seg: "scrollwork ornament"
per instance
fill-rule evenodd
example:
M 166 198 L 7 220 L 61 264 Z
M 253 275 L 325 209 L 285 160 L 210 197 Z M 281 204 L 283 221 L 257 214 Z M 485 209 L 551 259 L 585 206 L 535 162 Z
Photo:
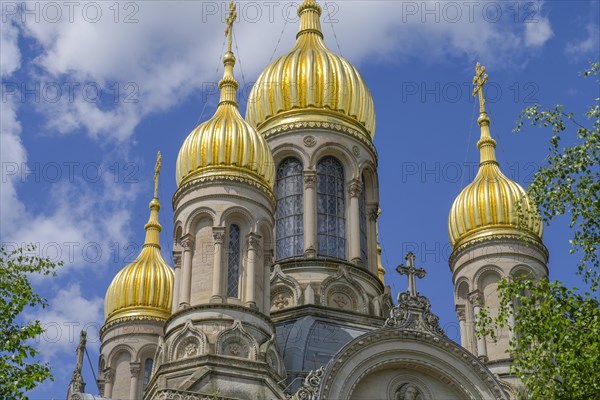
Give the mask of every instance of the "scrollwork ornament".
M 321 381 L 324 374 L 324 367 L 321 367 L 315 371 L 311 371 L 305 379 L 302 386 L 289 400 L 318 400 L 318 394 L 320 387 Z

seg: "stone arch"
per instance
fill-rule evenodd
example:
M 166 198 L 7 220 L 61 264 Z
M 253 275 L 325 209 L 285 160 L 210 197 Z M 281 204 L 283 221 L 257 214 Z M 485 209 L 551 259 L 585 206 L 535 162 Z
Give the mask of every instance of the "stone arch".
M 213 225 L 216 220 L 216 214 L 211 208 L 205 207 L 200 207 L 194 210 L 183 223 L 183 235 L 191 232 L 197 222 L 201 219 L 205 217 L 209 217 Z
M 216 350 L 217 354 L 235 357 L 246 358 L 252 360 L 257 360 L 258 346 L 254 338 L 249 333 L 245 331 L 240 321 L 239 320 L 235 320 L 232 327 L 219 333 L 216 340 Z
M 499 281 L 504 275 L 501 268 L 495 265 L 487 265 L 479 269 L 479 270 L 475 275 L 473 281 L 476 286 L 472 289 L 477 289 L 482 291 L 482 285 L 484 279 L 491 275 L 497 275 Z
M 364 180 L 364 186 L 363 190 L 365 190 L 367 204 L 379 204 L 379 189 L 378 176 L 376 172 L 376 166 L 369 161 L 368 161 L 360 165 L 360 175 Z
M 122 353 L 127 353 L 132 361 L 133 359 L 134 351 L 132 347 L 126 344 L 122 343 L 123 344 L 119 344 L 112 349 L 107 357 L 106 367 L 113 368 L 113 364 L 116 357 Z
M 336 304 L 336 308 L 347 309 L 347 302 L 352 303 L 352 311 L 367 313 L 369 312 L 369 299 L 363 288 L 357 281 L 353 279 L 347 267 L 341 264 L 337 274 L 329 277 L 324 280 L 321 285 L 321 304 L 324 305 Z
M 263 356 L 265 361 L 271 368 L 279 377 L 284 378 L 286 375 L 285 367 L 282 359 L 280 353 L 277 343 L 275 335 L 272 335 L 270 339 L 266 342 L 261 345 L 260 350 L 262 356 Z
M 319 161 L 320 160 L 325 157 L 330 156 L 334 157 L 339 160 L 343 167 L 344 167 L 345 181 L 349 182 L 353 179 L 360 179 L 359 169 L 355 158 L 349 149 L 338 143 L 326 142 L 316 148 L 311 157 L 310 162 L 310 168 L 316 170 L 316 166 Z
M 390 398 L 390 389 L 398 388 L 406 382 L 414 382 L 422 389 L 422 394 L 431 396 L 423 400 L 431 400 L 445 396 L 450 399 L 485 399 L 508 400 L 508 396 L 493 373 L 475 356 L 449 339 L 430 334 L 414 335 L 414 332 L 395 328 L 382 328 L 357 337 L 340 349 L 328 364 L 316 383 L 315 399 L 328 400 L 347 398 L 363 398 L 366 389 L 373 398 Z
M 525 277 L 530 277 L 534 279 L 538 279 L 539 278 L 531 266 L 524 264 L 518 264 L 511 269 L 509 275 L 512 279 L 517 279 Z
M 248 233 L 255 230 L 255 222 L 254 218 L 248 210 L 240 206 L 234 206 L 230 207 L 221 214 L 219 221 L 219 226 L 227 227 L 229 225 L 236 222 L 241 225 L 243 225 L 244 230 Z
M 468 278 L 464 277 L 460 277 L 457 281 L 455 285 L 455 300 L 458 301 L 465 303 L 468 301 L 468 295 L 470 292 L 470 287 Z
M 179 240 L 183 235 L 183 231 L 184 231 L 183 225 L 181 221 L 177 221 L 175 224 L 174 230 L 173 245 L 173 250 L 176 251 L 181 251 L 181 246 Z
M 275 170 L 279 166 L 280 162 L 289 157 L 293 157 L 299 159 L 302 164 L 305 170 L 310 163 L 310 157 L 306 150 L 300 146 L 292 143 L 284 143 L 272 149 L 272 152 L 275 163 Z
M 157 349 L 157 345 L 153 343 L 151 343 L 143 346 L 139 349 L 137 351 L 134 358 L 131 358 L 136 362 L 143 363 L 144 359 L 148 358 L 152 358 L 154 359 Z
M 199 356 L 207 353 L 208 347 L 208 341 L 206 335 L 201 329 L 197 328 L 193 325 L 192 321 L 188 319 L 185 324 L 184 328 L 172 338 L 170 348 L 170 360 L 173 360 L 185 358 Z

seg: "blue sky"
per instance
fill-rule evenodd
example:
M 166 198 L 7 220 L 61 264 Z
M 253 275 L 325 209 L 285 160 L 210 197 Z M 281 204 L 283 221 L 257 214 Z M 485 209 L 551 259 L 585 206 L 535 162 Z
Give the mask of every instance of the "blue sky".
M 50 308 L 28 312 L 26 318 L 38 318 L 49 331 L 38 340 L 42 359 L 51 362 L 56 379 L 29 393 L 31 398 L 63 398 L 72 370 L 79 329 L 87 327 L 92 364 L 97 368 L 98 331 L 103 321 L 103 296 L 115 273 L 135 257 L 144 238 L 156 151 L 164 154 L 160 188 L 163 255 L 170 261 L 172 218 L 170 199 L 175 190 L 175 162 L 180 144 L 197 123 L 211 116 L 216 104 L 215 88 L 222 71 L 223 33 L 227 2 L 172 1 L 76 3 L 70 8 L 62 3 L 29 2 L 25 11 L 20 2 L 3 2 L 0 49 L 2 85 L 1 122 L 2 188 L 0 192 L 1 241 L 8 244 L 39 243 L 38 253 L 66 261 L 57 278 L 35 279 L 36 288 L 49 299 Z M 598 86 L 578 75 L 600 53 L 598 1 L 497 2 L 446 2 L 342 1 L 324 3 L 323 30 L 330 49 L 344 56 L 357 66 L 373 93 L 377 115 L 376 146 L 378 150 L 381 203 L 380 230 L 388 283 L 395 293 L 406 288 L 406 279 L 393 272 L 409 249 L 416 254 L 418 265 L 427 269 L 428 275 L 418 283 L 418 290 L 429 297 L 449 336 L 458 340 L 448 259 L 447 215 L 455 196 L 475 176 L 478 154 L 475 146 L 479 133 L 470 85 L 476 60 L 486 64 L 490 78 L 487 92 L 492 134 L 498 143 L 497 155 L 504 173 L 525 186 L 548 152 L 548 131 L 530 129 L 520 134 L 512 132 L 519 110 L 537 102 L 546 105 L 562 103 L 584 120 L 583 114 L 598 96 Z M 293 43 L 297 26 L 293 2 L 241 2 L 238 7 L 239 20 L 235 27 L 236 78 L 241 82 L 240 104 L 242 112 L 252 82 L 273 57 L 286 53 Z M 569 224 L 565 218 L 546 228 L 544 240 L 549 249 L 551 278 L 582 286 L 575 272 L 576 257 L 568 255 Z M 85 374 L 89 392 L 97 391 L 88 365 Z

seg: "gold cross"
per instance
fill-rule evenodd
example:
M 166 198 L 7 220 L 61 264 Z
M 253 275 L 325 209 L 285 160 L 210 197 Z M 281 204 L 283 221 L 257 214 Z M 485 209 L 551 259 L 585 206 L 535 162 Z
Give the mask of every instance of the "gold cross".
M 154 182 L 155 186 L 154 191 L 154 198 L 158 198 L 158 182 L 161 166 L 162 157 L 160 151 L 157 154 L 157 160 L 155 165 Z
M 483 91 L 483 87 L 488 80 L 488 76 L 485 72 L 487 69 L 478 62 L 477 61 L 476 68 L 476 75 L 473 79 L 473 84 L 475 87 L 472 94 L 474 96 L 479 92 L 480 109 L 480 113 L 485 113 L 485 100 Z
M 226 20 L 227 27 L 225 31 L 225 34 L 228 38 L 228 52 L 232 52 L 232 28 L 235 21 L 237 17 L 236 9 L 236 5 L 234 4 L 233 0 L 231 0 L 229 10 L 229 14 Z
M 399 265 L 395 270 L 401 275 L 408 275 L 408 291 L 412 297 L 417 295 L 416 284 L 416 278 L 422 278 L 426 275 L 426 271 L 424 269 L 415 267 L 414 262 L 416 257 L 411 251 L 406 255 L 405 259 L 407 263 L 407 267 L 403 264 Z

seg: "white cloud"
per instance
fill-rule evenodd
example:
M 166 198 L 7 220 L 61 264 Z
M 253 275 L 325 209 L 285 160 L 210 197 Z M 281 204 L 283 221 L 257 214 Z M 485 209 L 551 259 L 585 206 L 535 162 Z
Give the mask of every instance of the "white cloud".
M 45 332 L 34 340 L 41 353 L 42 358 L 47 361 L 61 354 L 72 354 L 78 343 L 80 331 L 84 329 L 88 332 L 87 342 L 90 349 L 99 349 L 99 332 L 103 319 L 103 300 L 99 297 L 88 297 L 83 294 L 79 284 L 73 283 L 57 292 L 55 296 L 49 300 L 48 308 L 24 316 L 28 320 L 39 320 Z
M 586 27 L 587 37 L 583 40 L 576 42 L 572 42 L 568 43 L 565 50 L 567 55 L 577 58 L 588 56 L 596 58 L 600 57 L 600 27 L 595 24 L 588 24 Z
M 553 32 L 548 18 L 539 18 L 534 22 L 526 23 L 525 36 L 525 45 L 531 47 L 538 47 L 542 46 L 553 36 Z

